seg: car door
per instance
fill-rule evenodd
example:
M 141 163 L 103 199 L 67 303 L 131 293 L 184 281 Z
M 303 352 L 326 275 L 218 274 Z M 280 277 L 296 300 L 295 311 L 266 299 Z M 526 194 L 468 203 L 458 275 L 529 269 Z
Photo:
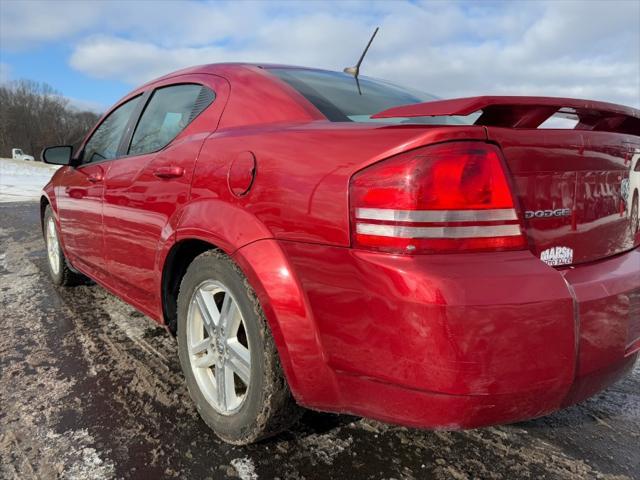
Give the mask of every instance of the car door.
M 105 251 L 107 266 L 113 281 L 113 287 L 121 295 L 147 312 L 154 312 L 158 305 L 160 272 L 156 272 L 156 258 L 160 244 L 167 240 L 168 224 L 188 199 L 192 173 L 201 147 L 206 137 L 215 130 L 222 110 L 222 102 L 216 96 L 221 88 L 226 88 L 223 81 L 217 89 L 216 82 L 223 80 L 209 75 L 187 75 L 173 78 L 154 87 L 127 146 L 126 155 L 112 162 L 105 179 L 104 207 Z
M 138 95 L 115 108 L 99 125 L 85 143 L 78 156 L 76 166 L 65 170 L 56 189 L 57 205 L 65 251 L 73 265 L 96 279 L 106 278 L 103 242 L 102 202 L 104 190 L 104 179 L 113 159 L 117 157 L 121 142 L 131 118 L 139 107 L 142 95 Z

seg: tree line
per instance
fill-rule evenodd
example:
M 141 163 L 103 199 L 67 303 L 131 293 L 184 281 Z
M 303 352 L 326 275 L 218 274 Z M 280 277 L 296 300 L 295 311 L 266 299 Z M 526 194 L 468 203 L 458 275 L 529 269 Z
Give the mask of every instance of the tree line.
M 45 146 L 68 144 L 77 148 L 86 134 L 97 122 L 99 115 L 89 111 L 80 111 L 70 105 L 69 100 L 65 98 L 48 84 L 29 80 L 19 80 L 0 85 L 0 157 L 10 157 L 12 148 L 19 148 L 38 159 L 42 150 Z

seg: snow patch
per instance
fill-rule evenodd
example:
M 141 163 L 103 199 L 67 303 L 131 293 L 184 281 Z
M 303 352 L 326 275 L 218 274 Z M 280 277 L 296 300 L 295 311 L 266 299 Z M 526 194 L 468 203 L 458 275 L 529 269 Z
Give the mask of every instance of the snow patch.
M 62 436 L 49 431 L 47 438 L 51 441 L 60 445 L 64 444 L 68 445 L 61 454 L 61 464 L 65 466 L 60 478 L 71 480 L 100 480 L 114 477 L 115 473 L 114 464 L 110 461 L 103 461 L 100 457 L 96 449 L 90 446 L 96 442 L 90 434 L 84 429 L 75 431 L 67 431 Z
M 335 458 L 350 447 L 353 442 L 353 438 L 349 436 L 345 439 L 339 438 L 334 435 L 328 434 L 310 434 L 305 437 L 299 442 L 303 451 L 311 453 L 318 461 L 327 465 L 332 465 Z
M 238 474 L 241 480 L 257 480 L 258 476 L 255 471 L 255 466 L 252 460 L 247 457 L 236 459 L 231 460 L 230 464 L 234 467 Z
M 8 202 L 38 200 L 40 197 L 42 189 L 49 181 L 59 167 L 38 162 L 22 161 L 4 158 L 0 158 L 0 202 Z

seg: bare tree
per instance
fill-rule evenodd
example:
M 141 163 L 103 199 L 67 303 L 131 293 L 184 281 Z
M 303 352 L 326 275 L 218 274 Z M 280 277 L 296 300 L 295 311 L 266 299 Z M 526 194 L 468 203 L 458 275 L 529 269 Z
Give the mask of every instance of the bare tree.
M 69 106 L 69 101 L 47 84 L 26 80 L 19 80 L 8 84 L 0 85 L 0 156 L 10 156 L 11 148 L 20 148 L 38 158 L 43 148 L 48 145 L 67 144 L 78 145 L 89 130 L 97 121 L 99 116 L 93 112 L 79 111 Z

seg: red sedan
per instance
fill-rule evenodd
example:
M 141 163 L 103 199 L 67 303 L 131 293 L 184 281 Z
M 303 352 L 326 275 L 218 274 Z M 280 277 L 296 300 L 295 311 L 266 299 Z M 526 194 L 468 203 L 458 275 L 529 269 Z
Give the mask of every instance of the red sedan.
M 547 97 L 479 97 L 444 101 L 385 82 L 321 70 L 269 65 L 224 64 L 189 68 L 148 83 L 126 96 L 103 117 L 76 153 L 68 146 L 51 147 L 42 152 L 45 162 L 63 165 L 43 191 L 41 210 L 51 276 L 57 285 L 70 285 L 87 276 L 177 334 L 180 360 L 192 398 L 205 422 L 224 440 L 238 444 L 253 442 L 284 429 L 297 419 L 301 406 L 324 411 L 345 412 L 413 426 L 432 428 L 470 428 L 538 417 L 581 400 L 605 388 L 632 368 L 640 349 L 640 239 L 637 214 L 627 211 L 631 161 L 640 149 L 640 110 L 607 103 Z

